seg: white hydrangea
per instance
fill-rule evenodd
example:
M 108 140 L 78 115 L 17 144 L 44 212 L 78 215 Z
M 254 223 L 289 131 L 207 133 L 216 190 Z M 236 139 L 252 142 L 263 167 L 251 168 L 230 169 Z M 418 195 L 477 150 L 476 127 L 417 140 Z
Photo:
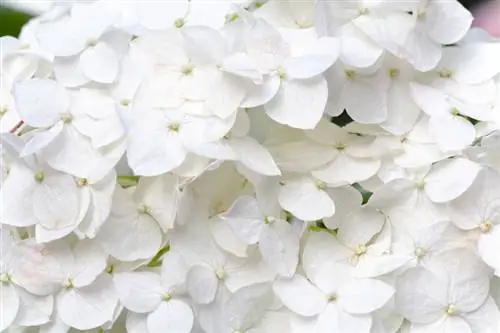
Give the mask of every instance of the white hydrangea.
M 0 37 L 1 82 L 0 95 L 0 332 L 11 333 L 423 333 L 497 333 L 500 328 L 500 42 L 470 28 L 473 17 L 457 0 L 362 1 L 292 0 L 175 1 L 139 2 L 97 0 L 56 2 L 51 10 L 27 23 L 19 37 Z

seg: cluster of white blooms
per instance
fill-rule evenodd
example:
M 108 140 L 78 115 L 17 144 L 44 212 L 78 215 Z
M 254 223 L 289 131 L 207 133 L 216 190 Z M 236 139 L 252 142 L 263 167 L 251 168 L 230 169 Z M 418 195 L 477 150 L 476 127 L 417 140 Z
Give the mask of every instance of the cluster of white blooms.
M 140 1 L 103 0 L 70 3 L 64 0 L 26 25 L 19 38 L 1 37 L 1 181 L 0 332 L 13 333 L 406 333 L 498 333 L 500 324 L 500 42 L 471 27 L 472 15 L 456 0 L 189 0 Z

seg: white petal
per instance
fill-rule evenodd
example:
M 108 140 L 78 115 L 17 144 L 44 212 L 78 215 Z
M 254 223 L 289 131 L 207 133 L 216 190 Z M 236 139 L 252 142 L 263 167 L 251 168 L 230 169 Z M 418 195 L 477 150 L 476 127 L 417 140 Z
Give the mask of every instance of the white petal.
M 84 240 L 79 242 L 78 242 L 73 251 L 75 259 L 74 267 L 71 273 L 73 284 L 76 287 L 88 285 L 94 281 L 99 274 L 103 272 L 107 265 L 107 256 L 100 245 L 96 242 L 88 240 Z
M 135 192 L 134 196 L 138 202 L 139 201 L 149 207 L 149 213 L 160 225 L 164 231 L 166 231 L 172 228 L 177 214 L 177 206 L 180 194 L 179 189 L 179 181 L 178 177 L 170 174 L 158 177 L 144 178 L 140 180 Z
M 61 132 L 64 126 L 63 122 L 57 122 L 56 124 L 46 131 L 42 131 L 37 133 L 27 141 L 19 157 L 23 157 L 39 152 L 43 148 L 50 144 Z
M 113 212 L 101 229 L 96 238 L 102 245 L 110 255 L 120 260 L 129 261 L 151 258 L 161 246 L 162 242 L 162 233 L 160 228 L 157 223 L 149 214 L 141 213 L 135 208 L 133 203 L 126 215 Z M 112 204 L 117 207 L 123 203 L 118 201 Z M 125 200 L 131 200 L 130 197 L 126 199 L 127 193 L 121 197 Z
M 470 325 L 472 332 L 478 332 L 493 333 L 497 331 L 500 323 L 500 313 L 498 307 L 492 297 L 490 296 L 480 308 L 473 312 L 468 313 L 464 315 L 465 321 Z
M 264 106 L 269 117 L 279 123 L 287 125 L 291 127 L 303 129 L 312 129 L 318 124 L 323 114 L 326 105 L 328 94 L 328 90 L 326 81 L 321 75 L 307 80 L 298 80 L 282 81 L 281 88 L 276 96 L 268 103 Z
M 264 218 L 257 201 L 255 198 L 248 196 L 242 196 L 235 201 L 229 210 L 220 216 L 222 219 L 226 220 L 236 235 L 249 244 L 255 244 L 259 239 L 263 224 L 264 224 Z
M 216 242 L 221 248 L 238 257 L 242 258 L 247 256 L 247 243 L 242 240 L 234 233 L 232 229 L 227 222 L 219 217 L 215 217 L 211 219 L 211 232 Z
M 257 142 L 253 137 L 245 137 L 243 138 L 232 138 L 230 142 L 231 146 L 238 156 L 239 161 L 248 168 L 262 175 L 269 176 L 274 176 L 281 175 L 280 171 L 268 150 Z
M 352 315 L 344 311 L 340 310 L 338 313 L 338 328 L 340 332 L 370 332 L 372 325 L 372 317 L 368 315 Z
M 362 158 L 358 158 L 350 156 L 345 153 L 341 152 L 337 156 L 333 161 L 326 166 L 312 172 L 313 176 L 329 184 L 340 185 L 352 184 L 358 182 L 366 180 L 375 175 L 381 166 L 380 160 L 376 159 Z
M 40 325 L 40 329 L 39 333 L 67 333 L 70 329 L 70 327 L 63 322 L 60 318 L 56 316 L 55 318 L 52 318 L 52 321 L 48 323 L 41 326 Z
M 258 70 L 254 61 L 245 53 L 234 53 L 230 55 L 225 57 L 221 65 L 221 69 L 226 72 L 233 74 L 240 77 L 250 79 L 253 83 L 257 84 L 261 84 L 263 81 L 263 76 Z
M 468 230 L 479 227 L 479 223 L 492 218 L 500 211 L 499 200 L 500 197 L 496 189 L 500 187 L 500 175 L 491 169 L 485 168 L 480 172 L 472 185 L 459 197 L 448 203 L 448 210 L 452 222 L 462 229 Z
M 110 217 L 103 226 L 97 237 L 110 254 L 119 260 L 130 261 L 141 259 L 151 258 L 161 246 L 162 236 L 161 230 L 155 220 L 146 215 L 141 215 L 134 219 L 125 219 Z
M 43 181 L 34 188 L 33 197 L 33 210 L 40 224 L 49 229 L 57 229 L 67 227 L 71 225 L 76 226 L 80 218 L 83 218 L 80 213 L 80 200 L 79 196 L 80 192 L 75 181 L 71 176 L 60 173 L 55 173 L 50 175 L 45 175 Z
M 270 224 L 265 224 L 262 229 L 260 237 L 259 248 L 264 260 L 270 267 L 275 268 L 279 275 L 291 277 L 295 272 L 298 264 L 299 248 L 299 237 L 290 224 L 282 220 L 277 220 Z
M 339 301 L 344 309 L 349 313 L 354 314 L 366 314 L 374 312 L 376 310 L 381 308 L 391 299 L 394 294 L 394 288 L 387 284 L 381 281 L 373 279 L 361 279 L 357 280 L 354 280 L 343 287 L 339 292 Z
M 25 326 L 38 326 L 49 322 L 53 311 L 54 303 L 53 295 L 45 296 L 36 296 L 27 292 L 21 288 L 16 288 L 21 302 L 19 312 L 15 320 L 16 325 Z
M 65 126 L 60 135 L 48 146 L 42 152 L 43 156 L 49 165 L 55 169 L 82 178 L 86 178 L 90 181 L 96 181 L 101 179 L 109 173 L 121 158 L 125 150 L 125 144 L 124 139 L 107 146 L 99 150 L 93 147 L 90 139 L 78 132 L 74 126 Z
M 469 333 L 473 333 L 470 327 L 464 319 L 459 316 L 442 316 L 438 321 L 424 325 L 418 325 L 416 324 L 412 325 L 411 332 L 414 333 L 428 333 L 432 332 L 441 333 L 453 333 L 458 332 Z
M 337 236 L 338 241 L 343 244 L 350 247 L 355 247 L 361 244 L 368 244 L 383 228 L 385 221 L 385 216 L 378 211 L 368 207 L 363 207 L 354 211 L 347 215 L 340 225 Z
M 383 52 L 383 49 L 379 47 L 371 40 L 353 29 L 353 33 L 349 34 L 344 32 L 340 37 L 341 46 L 340 59 L 343 63 L 354 67 L 363 68 L 371 66 L 379 59 Z
M 149 313 L 158 307 L 162 299 L 162 290 L 160 282 L 160 275 L 149 272 L 128 272 L 116 274 L 113 279 L 117 293 L 121 303 L 128 309 L 134 312 L 141 313 Z
M 186 285 L 187 291 L 194 301 L 201 304 L 208 304 L 212 302 L 215 298 L 217 290 L 219 283 L 218 279 L 213 268 L 199 265 L 194 265 L 196 266 L 191 267 L 186 278 Z
M 305 221 L 313 221 L 332 216 L 335 211 L 335 205 L 333 201 L 323 189 L 322 191 L 312 179 L 303 177 L 295 180 L 286 181 L 285 185 L 280 189 L 278 200 L 283 209 L 290 211 L 296 217 Z
M 410 85 L 410 92 L 415 102 L 424 112 L 430 116 L 435 116 L 444 114 L 450 111 L 451 108 L 449 104 L 445 94 L 441 91 L 432 87 L 431 87 L 413 82 Z
M 196 63 L 213 65 L 214 64 L 218 65 L 224 56 L 226 46 L 224 38 L 217 30 L 204 26 L 189 26 L 182 30 L 182 34 L 184 38 L 184 46 L 188 55 Z
M 161 174 L 172 170 L 181 165 L 185 159 L 187 154 L 180 141 L 179 136 L 167 131 L 167 125 L 163 114 L 157 110 L 148 110 L 139 114 L 137 119 L 131 119 L 131 124 L 128 137 L 127 159 L 130 166 L 136 175 L 153 176 Z
M 167 302 L 162 302 L 157 310 L 156 310 L 148 316 L 147 325 L 149 333 L 162 333 L 166 332 L 175 333 L 189 333 L 193 327 L 194 317 L 191 308 L 185 303 L 179 300 L 174 299 Z
M 3 283 L 3 281 L 0 285 L 0 317 L 1 315 L 0 324 L 0 331 L 3 331 L 8 328 L 12 324 L 18 313 L 20 305 L 20 300 L 15 287 L 11 284 Z
M 255 285 L 265 282 L 270 282 L 274 280 L 276 276 L 276 274 L 273 269 L 269 268 L 263 260 L 260 252 L 253 248 L 247 258 L 241 259 L 233 259 L 228 261 L 224 267 L 227 276 L 224 281 L 224 283 L 228 290 L 233 293 L 240 289 L 248 286 Z
M 447 303 L 447 286 L 441 281 L 431 272 L 422 268 L 414 268 L 405 272 L 398 280 L 396 287 L 396 307 L 400 312 L 404 316 L 409 320 L 414 323 L 422 324 L 431 323 L 436 321 L 443 316 L 443 309 L 446 309 Z
M 221 118 L 227 118 L 238 110 L 238 108 L 244 99 L 246 92 L 246 86 L 242 79 L 228 74 L 221 73 L 218 73 L 216 81 L 213 84 L 212 90 L 206 102 L 207 107 L 213 112 L 213 114 Z
M 340 107 L 345 108 L 347 112 L 352 119 L 360 123 L 365 124 L 381 123 L 387 119 L 387 107 L 385 97 L 380 88 L 369 81 L 365 80 L 355 80 L 349 81 L 343 86 L 339 103 Z
M 70 101 L 66 90 L 55 81 L 43 79 L 33 79 L 31 80 L 22 82 L 15 85 L 13 91 L 17 109 L 26 124 L 35 127 L 49 127 L 59 120 L 61 114 L 68 111 Z
M 464 37 L 466 33 L 469 29 L 473 20 L 472 14 L 459 2 L 450 2 L 441 0 L 430 2 L 428 5 L 425 24 L 430 37 L 441 44 L 451 44 L 455 43 Z
M 251 86 L 247 88 L 247 94 L 245 98 L 241 103 L 240 107 L 245 108 L 251 108 L 263 105 L 267 103 L 275 97 L 279 90 L 281 83 L 278 77 L 273 76 L 266 79 L 260 84 L 249 85 Z
M 110 46 L 103 42 L 102 42 L 83 52 L 80 58 L 80 66 L 85 76 L 94 81 L 101 83 L 112 83 L 117 78 L 119 67 L 119 59 L 115 51 Z
M 345 187 L 330 188 L 326 190 L 334 202 L 335 204 L 335 213 L 332 217 L 327 217 L 323 219 L 326 226 L 330 229 L 336 229 L 343 218 L 349 213 L 355 209 L 361 206 L 362 201 L 362 196 L 360 192 L 353 187 L 349 186 Z
M 169 27 L 173 27 L 175 20 L 185 18 L 189 4 L 187 1 L 181 2 L 168 1 L 164 3 L 151 3 L 146 6 L 137 4 L 136 9 L 139 23 L 148 29 L 155 30 L 163 30 Z
M 494 227 L 491 231 L 486 234 L 480 236 L 477 245 L 479 254 L 482 260 L 488 265 L 494 269 L 496 275 L 500 275 L 500 258 L 497 254 L 499 249 L 500 228 Z
M 142 333 L 147 332 L 148 328 L 147 327 L 147 315 L 143 314 L 138 314 L 133 312 L 129 312 L 127 313 L 126 324 L 126 329 L 128 333 Z
M 36 224 L 37 220 L 33 211 L 33 198 L 32 200 L 33 191 L 37 183 L 35 181 L 33 172 L 22 164 L 18 166 L 12 166 L 9 172 L 9 175 L 3 179 L 3 183 L 0 189 L 0 199 L 2 203 L 2 223 L 8 225 L 19 227 L 25 227 Z
M 302 140 L 298 141 L 284 142 L 274 146 L 269 147 L 270 152 L 281 169 L 293 172 L 305 172 L 320 168 L 335 158 L 337 151 L 325 146 L 316 143 L 310 140 Z
M 89 286 L 79 289 L 63 290 L 57 297 L 57 305 L 58 313 L 63 322 L 70 326 L 80 330 L 84 330 L 98 327 L 113 319 L 114 312 L 118 299 L 115 292 L 111 277 L 107 275 L 102 275 Z
M 463 158 L 455 158 L 440 162 L 434 166 L 425 179 L 425 192 L 433 202 L 441 203 L 453 200 L 466 191 L 472 184 L 481 169 L 480 165 Z
M 273 290 L 284 305 L 292 311 L 303 316 L 314 316 L 323 311 L 327 304 L 327 297 L 306 279 L 300 275 L 295 275 L 294 277 L 289 279 L 283 278 L 278 279 L 273 285 Z
M 318 55 L 315 54 L 311 55 L 306 55 L 299 57 L 292 57 L 287 59 L 284 64 L 284 68 L 289 76 L 294 79 L 308 79 L 313 77 L 319 75 L 325 71 L 332 65 L 335 60 L 335 57 L 323 55 Z
M 474 126 L 466 119 L 460 116 L 455 116 L 448 114 L 434 117 L 430 118 L 429 127 L 429 131 L 433 134 L 440 149 L 445 152 L 461 151 L 473 143 L 476 135 Z
M 69 246 L 64 242 L 53 242 L 46 244 L 36 244 L 32 238 L 12 248 L 12 255 L 15 259 L 13 277 L 18 285 L 20 285 L 29 292 L 41 296 L 51 294 L 59 290 L 62 283 L 67 277 L 73 263 L 73 257 Z
M 430 267 L 435 270 L 436 274 L 440 274 L 449 281 L 448 290 L 448 295 L 449 303 L 454 304 L 458 312 L 470 312 L 479 308 L 484 302 L 487 299 L 490 287 L 489 270 L 482 260 L 479 259 L 476 254 L 465 248 L 460 248 L 440 253 L 438 261 L 429 264 Z M 474 294 L 469 291 L 474 289 Z

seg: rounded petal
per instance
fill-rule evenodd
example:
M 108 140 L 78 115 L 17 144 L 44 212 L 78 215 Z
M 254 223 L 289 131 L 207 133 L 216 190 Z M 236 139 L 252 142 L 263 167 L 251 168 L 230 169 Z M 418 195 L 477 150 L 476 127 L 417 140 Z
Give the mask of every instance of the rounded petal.
M 471 26 L 473 19 L 472 15 L 459 1 L 453 1 L 440 0 L 429 2 L 427 9 L 425 23 L 429 36 L 438 43 L 447 45 L 455 43 L 463 38 Z
M 275 97 L 279 90 L 281 85 L 279 77 L 269 77 L 260 84 L 253 84 L 246 88 L 247 90 L 246 96 L 239 107 L 246 108 L 251 108 L 263 105 L 267 103 Z
M 94 81 L 101 83 L 111 83 L 117 78 L 119 67 L 119 60 L 115 51 L 105 43 L 101 42 L 83 52 L 80 58 L 80 66 L 84 75 Z
M 219 283 L 219 281 L 213 268 L 199 265 L 194 265 L 196 266 L 191 267 L 187 275 L 186 280 L 186 285 L 187 291 L 194 301 L 201 304 L 208 304 L 212 302 L 215 298 Z
M 0 285 L 0 322 L 0 331 L 4 331 L 13 323 L 15 319 L 18 314 L 20 306 L 20 300 L 18 294 L 14 285 L 1 282 Z
M 149 313 L 158 307 L 162 299 L 162 291 L 160 277 L 159 275 L 149 272 L 126 272 L 116 274 L 113 279 L 117 293 L 121 303 L 128 309 L 137 313 Z
M 433 202 L 440 203 L 451 201 L 466 191 L 473 183 L 481 169 L 479 165 L 464 158 L 455 158 L 451 159 L 445 160 L 433 166 L 433 168 L 425 178 L 425 192 Z
M 447 285 L 430 271 L 422 268 L 412 268 L 399 277 L 396 286 L 396 294 L 395 299 L 396 303 L 396 307 L 405 318 L 416 324 L 429 324 L 438 321 L 443 315 L 443 310 L 448 306 L 447 291 Z
M 332 216 L 335 212 L 335 204 L 326 191 L 322 190 L 312 179 L 304 177 L 294 180 L 286 181 L 285 185 L 280 190 L 278 199 L 281 206 L 298 218 L 305 221 L 315 221 L 323 218 Z
M 33 191 L 36 185 L 33 172 L 23 165 L 13 165 L 10 169 L 8 176 L 3 178 L 3 182 L 0 188 L 0 199 L 2 203 L 2 224 L 18 227 L 27 227 L 35 224 L 38 222 L 33 211 L 33 198 L 32 200 Z
M 21 82 L 14 85 L 13 92 L 17 109 L 25 123 L 31 126 L 39 128 L 49 127 L 59 120 L 61 114 L 68 112 L 70 100 L 67 92 L 60 84 L 55 81 L 46 79 L 32 79 L 32 80 Z
M 26 326 L 39 326 L 48 323 L 51 319 L 54 306 L 54 299 L 52 295 L 44 296 L 37 296 L 27 292 L 21 288 L 17 288 L 17 292 L 20 298 L 20 309 L 15 321 L 15 325 Z M 0 290 L 0 295 L 2 295 Z
M 45 175 L 43 181 L 34 188 L 33 197 L 33 207 L 34 213 L 40 224 L 49 229 L 59 229 L 72 225 L 76 228 L 77 225 L 83 217 L 80 210 L 89 207 L 80 207 L 80 200 L 79 196 L 80 192 L 73 177 L 60 173 L 55 173 L 51 175 Z
M 260 209 L 258 202 L 255 198 L 248 196 L 241 196 L 232 205 L 227 212 L 223 213 L 220 217 L 226 221 L 237 236 L 249 244 L 255 244 L 259 239 L 264 222 L 264 216 Z
M 264 106 L 269 117 L 279 123 L 292 127 L 302 129 L 312 129 L 317 125 L 323 115 L 326 105 L 328 94 L 328 89 L 326 81 L 321 75 L 313 78 L 304 80 L 281 81 L 281 88 L 276 96 Z
M 71 273 L 73 284 L 75 287 L 86 286 L 93 282 L 106 268 L 108 256 L 97 242 L 88 240 L 79 241 L 73 249 L 73 254 L 75 259 L 74 263 L 74 267 Z
M 182 301 L 174 299 L 166 302 L 162 302 L 158 308 L 148 316 L 147 323 L 148 331 L 151 333 L 162 333 L 166 332 L 175 333 L 189 333 L 193 327 L 194 317 L 191 308 L 187 304 Z
M 441 116 L 431 117 L 429 124 L 430 133 L 434 136 L 437 144 L 442 151 L 447 152 L 462 151 L 472 144 L 476 136 L 476 132 L 474 127 L 466 118 L 459 116 L 455 116 L 448 114 Z
M 231 146 L 238 156 L 238 160 L 246 167 L 262 175 L 269 176 L 277 176 L 282 174 L 268 150 L 251 137 L 245 137 L 243 138 L 233 138 L 230 142 Z
M 96 238 L 111 256 L 124 261 L 132 261 L 142 259 L 152 258 L 161 247 L 162 241 L 162 232 L 158 224 L 150 215 L 137 213 L 126 217 L 111 215 L 101 229 Z
M 77 289 L 64 290 L 59 293 L 56 301 L 58 314 L 64 323 L 79 330 L 85 330 L 98 327 L 113 319 L 115 309 L 118 303 L 118 298 L 115 292 L 111 277 L 107 275 L 102 275 L 89 286 Z
M 314 316 L 322 312 L 325 308 L 327 304 L 327 297 L 306 279 L 300 275 L 296 275 L 289 279 L 285 278 L 281 278 L 275 281 L 273 285 L 273 290 L 284 305 L 292 311 L 300 315 L 309 317 Z
M 42 296 L 52 294 L 59 290 L 64 281 L 67 277 L 73 265 L 73 257 L 70 249 L 67 243 L 63 242 L 53 242 L 46 244 L 36 244 L 34 240 L 30 239 L 18 244 L 12 248 L 11 255 L 15 258 L 12 276 L 16 283 L 21 286 L 29 292 L 33 294 Z
M 368 314 L 373 312 L 378 309 L 382 308 L 392 297 L 395 291 L 393 287 L 381 281 L 373 279 L 356 279 L 339 289 L 339 301 L 344 309 L 351 314 Z
M 260 237 L 259 245 L 259 249 L 265 262 L 272 268 L 274 268 L 281 275 L 291 277 L 295 272 L 298 264 L 299 248 L 299 237 L 290 224 L 282 220 L 277 220 L 274 222 L 263 226 Z

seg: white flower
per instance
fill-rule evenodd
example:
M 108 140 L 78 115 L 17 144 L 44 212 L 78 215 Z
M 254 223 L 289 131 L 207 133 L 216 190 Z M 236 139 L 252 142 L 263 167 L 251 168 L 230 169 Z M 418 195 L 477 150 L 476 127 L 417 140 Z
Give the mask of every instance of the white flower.
M 427 332 L 431 330 L 438 332 L 472 332 L 472 326 L 478 324 L 479 331 L 489 332 L 498 326 L 492 324 L 498 321 L 498 308 L 490 306 L 488 297 L 489 283 L 489 277 L 483 263 L 472 253 L 467 250 L 452 250 L 442 255 L 441 261 L 435 265 L 430 270 L 422 268 L 412 268 L 399 277 L 396 286 L 396 303 L 397 307 L 404 317 L 413 323 L 409 332 Z M 487 318 L 491 316 L 489 320 L 478 321 L 473 318 Z
M 334 39 L 325 37 L 323 38 L 306 40 L 310 49 L 295 55 L 293 49 L 283 38 L 279 32 L 262 20 L 257 20 L 249 33 L 246 50 L 249 55 L 256 61 L 259 69 L 268 75 L 263 83 L 253 88 L 243 102 L 242 107 L 255 107 L 263 104 L 268 116 L 275 121 L 295 128 L 308 129 L 314 128 L 321 118 L 328 95 L 326 81 L 322 74 L 336 61 L 338 53 L 338 42 Z
M 61 291 L 56 295 L 56 311 L 58 316 L 66 325 L 82 330 L 98 327 L 112 320 L 115 309 L 118 304 L 118 297 L 116 294 L 111 277 L 103 272 L 106 267 L 106 262 L 107 256 L 102 249 L 97 243 L 90 241 L 81 241 L 75 246 L 69 256 L 61 258 L 61 267 L 65 275 Z
M 376 3 L 375 9 L 384 8 L 384 4 L 390 8 L 380 16 L 379 11 L 370 8 L 354 20 L 354 25 L 360 29 L 378 44 L 399 57 L 404 58 L 414 66 L 417 70 L 426 71 L 434 68 L 440 60 L 442 52 L 442 44 L 447 45 L 458 42 L 466 33 L 470 27 L 473 19 L 472 15 L 457 1 L 420 1 L 416 0 L 403 4 L 392 4 L 394 12 L 391 12 L 391 1 Z M 372 12 L 379 14 L 379 18 L 371 14 Z M 393 29 L 396 25 L 400 29 Z M 421 52 L 424 48 L 426 52 Z
M 234 203 L 228 211 L 221 216 L 226 220 L 236 235 L 248 244 L 254 244 L 258 243 L 263 260 L 280 274 L 284 276 L 292 276 L 295 272 L 298 263 L 299 245 L 299 235 L 295 232 L 290 224 L 276 215 L 276 211 L 272 212 L 262 212 L 258 202 L 255 198 L 248 196 L 240 196 Z
M 273 284 L 273 289 L 284 305 L 297 314 L 306 317 L 318 316 L 312 327 L 316 332 L 328 332 L 335 331 L 343 333 L 354 332 L 370 332 L 372 323 L 371 313 L 380 308 L 393 296 L 395 289 L 381 281 L 373 279 L 357 279 L 352 276 L 348 267 L 331 263 L 323 263 L 318 266 L 314 273 L 307 271 L 307 279 L 300 275 L 296 275 L 292 278 L 280 278 Z
M 370 208 L 363 208 L 354 211 L 344 217 L 339 226 L 336 237 L 326 232 L 312 232 L 309 237 L 303 253 L 303 267 L 311 274 L 322 262 L 331 262 L 351 267 L 355 276 L 368 277 L 377 277 L 388 273 L 398 268 L 406 263 L 406 259 L 389 254 L 390 240 L 384 227 L 385 217 L 380 213 Z
M 143 314 L 147 314 L 146 325 L 148 332 L 153 333 L 157 333 L 164 332 L 167 328 L 173 332 L 184 333 L 189 333 L 193 325 L 194 316 L 190 305 L 181 299 L 182 294 L 182 286 L 186 276 L 187 269 L 181 257 L 173 253 L 168 253 L 163 259 L 163 263 L 161 274 L 154 272 L 141 272 L 119 273 L 114 276 L 114 281 L 118 295 L 124 307 L 136 313 Z
M 96 238 L 111 256 L 124 261 L 131 261 L 152 258 L 162 245 L 163 239 L 162 230 L 166 231 L 172 228 L 176 217 L 179 191 L 177 176 L 166 175 L 154 178 L 141 178 L 137 187 L 125 189 L 118 186 L 115 191 L 110 215 L 97 234 Z
M 1 200 L 5 205 L 2 210 L 2 223 L 18 227 L 36 226 L 36 237 L 39 242 L 46 242 L 61 238 L 73 232 L 83 220 L 89 208 L 90 202 L 90 193 L 85 189 L 80 189 L 77 180 L 73 177 L 55 170 L 33 158 L 27 158 L 23 160 L 17 160 L 10 165 L 8 175 L 3 181 L 0 191 Z
M 233 160 L 238 161 L 246 167 L 260 174 L 267 176 L 274 176 L 282 174 L 268 150 L 252 137 L 248 135 L 250 130 L 250 121 L 246 112 L 241 110 L 236 116 L 235 123 L 231 131 L 219 140 L 215 141 L 207 142 L 197 146 L 193 151 L 199 155 L 222 160 Z
M 494 171 L 485 167 L 480 173 L 472 185 L 466 192 L 456 199 L 448 203 L 449 212 L 451 220 L 461 229 L 470 230 L 474 229 L 478 230 L 481 234 L 478 239 L 478 250 L 483 261 L 495 269 L 495 273 L 498 275 L 499 264 L 497 256 L 494 254 L 499 230 L 497 226 L 500 222 L 498 218 L 500 211 L 500 197 L 494 189 L 500 182 L 500 176 Z
M 114 82 L 117 77 L 119 69 L 120 52 L 128 46 L 129 35 L 123 31 L 111 29 L 117 15 L 98 2 L 86 5 L 82 4 L 74 5 L 71 9 L 71 14 L 63 19 L 43 25 L 38 32 L 38 39 L 42 47 L 56 56 L 54 67 L 56 77 L 67 86 L 80 86 L 90 81 L 108 84 Z
M 371 151 L 365 148 L 368 143 L 373 139 L 370 138 L 357 136 L 334 124 L 324 120 L 312 131 L 305 133 L 312 139 L 320 144 L 328 147 L 332 155 L 331 159 L 322 167 L 312 172 L 313 176 L 328 184 L 331 184 L 336 186 L 354 183 L 365 180 L 373 176 L 378 170 L 381 164 L 380 159 L 372 154 L 378 155 L 376 151 Z
M 96 181 L 101 179 L 108 174 L 124 153 L 125 145 L 125 132 L 117 113 L 112 99 L 99 91 L 83 89 L 73 94 L 64 88 L 56 81 L 44 79 L 34 79 L 18 83 L 13 90 L 17 102 L 19 112 L 27 125 L 35 128 L 20 156 L 25 156 L 35 153 L 40 153 L 50 166 L 80 178 L 84 178 Z
M 196 0 L 56 2 L 51 10 L 29 21 L 18 38 L 1 37 L 0 151 L 0 331 L 7 333 L 467 333 L 496 333 L 500 328 L 500 262 L 497 257 L 500 172 L 500 43 L 469 30 L 473 16 L 456 0 L 411 0 L 407 1 L 249 0 L 219 1 Z

